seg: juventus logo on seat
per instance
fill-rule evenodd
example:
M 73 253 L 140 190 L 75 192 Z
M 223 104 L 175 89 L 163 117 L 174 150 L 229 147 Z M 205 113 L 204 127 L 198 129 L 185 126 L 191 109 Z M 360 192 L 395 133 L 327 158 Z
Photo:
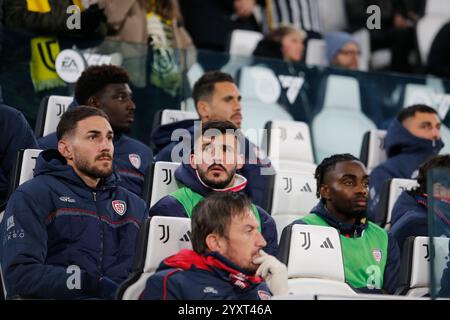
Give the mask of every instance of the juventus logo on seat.
M 423 245 L 426 249 L 426 254 L 424 258 L 425 259 L 428 261 L 430 261 L 430 256 L 429 245 L 427 244 L 423 244 Z
M 171 183 L 172 179 L 172 174 L 170 169 L 162 169 L 165 174 L 163 182 L 164 183 L 167 185 L 169 185 Z
M 328 237 L 327 237 L 325 241 L 324 241 L 320 247 L 322 248 L 333 249 L 334 249 L 334 245 L 333 247 L 332 243 Z
M 37 156 L 32 156 L 31 159 L 35 161 L 37 160 Z M 34 166 L 32 170 L 33 172 L 34 175 L 35 168 Z
M 172 116 L 168 118 L 170 119 L 169 120 L 171 123 L 179 121 L 178 120 L 176 117 Z
M 281 132 L 280 133 L 280 137 L 282 141 L 285 141 L 287 137 L 287 135 L 286 128 L 281 127 L 279 128 Z
M 161 225 L 163 224 L 157 226 L 162 228 L 162 234 L 160 238 L 158 239 L 161 241 L 164 243 L 165 243 L 170 239 L 170 235 L 169 226 L 167 225 Z
M 303 136 L 300 130 L 295 137 L 294 139 L 297 140 L 304 140 Z
M 284 190 L 288 193 L 290 193 L 292 189 L 292 178 L 288 177 L 283 177 L 283 180 L 287 181 L 286 182 L 286 184 Z
M 57 103 L 56 105 L 57 105 L 59 109 L 58 110 L 57 116 L 60 117 L 61 117 L 61 115 L 65 112 L 66 108 L 66 106 L 65 105 L 61 103 Z
M 301 235 L 303 235 L 303 244 L 300 246 L 306 250 L 308 250 L 310 248 L 311 242 L 310 237 L 310 233 L 308 232 L 300 232 Z
M 192 232 L 188 231 L 179 239 L 179 241 L 184 242 L 190 242 L 191 240 L 190 241 L 191 237 L 191 233 Z
M 307 181 L 306 184 L 299 190 L 302 192 L 312 192 L 312 189 L 311 189 L 309 184 L 308 183 Z

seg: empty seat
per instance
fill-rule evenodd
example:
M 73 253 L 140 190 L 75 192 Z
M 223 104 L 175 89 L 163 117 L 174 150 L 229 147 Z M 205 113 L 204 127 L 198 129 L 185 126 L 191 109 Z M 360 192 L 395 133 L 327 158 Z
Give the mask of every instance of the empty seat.
M 378 207 L 379 211 L 378 216 L 376 223 L 383 227 L 387 230 L 389 230 L 391 225 L 392 210 L 398 198 L 402 192 L 406 190 L 410 190 L 418 185 L 416 180 L 410 179 L 402 179 L 397 178 L 388 180 L 383 183 L 382 188 L 380 192 L 380 201 Z
M 261 147 L 266 153 L 276 169 L 314 172 L 315 169 L 313 149 L 311 140 L 309 127 L 307 123 L 296 121 L 269 121 L 265 126 L 266 131 L 262 141 Z
M 23 183 L 32 178 L 33 178 L 33 174 L 37 158 L 42 150 L 38 149 L 23 149 L 18 151 L 17 158 L 12 171 L 10 179 L 11 180 L 9 188 L 9 195 L 11 195 L 19 185 Z
M 179 188 L 174 174 L 176 169 L 181 164 L 173 162 L 157 162 L 150 165 L 145 177 L 143 192 L 143 199 L 152 206 L 158 201 L 165 196 Z
M 423 64 L 426 64 L 428 60 L 428 56 L 434 39 L 441 28 L 444 24 L 450 20 L 450 15 L 431 14 L 423 17 L 419 20 L 417 24 L 416 31 L 417 42 L 421 60 Z M 439 1 L 439 9 L 442 9 L 442 5 L 447 1 Z M 427 0 L 428 3 L 431 0 Z
M 405 241 L 401 261 L 401 266 L 399 284 L 397 294 L 418 297 L 423 297 L 430 294 L 430 277 L 431 259 L 434 258 L 434 271 L 438 286 L 437 291 L 439 290 L 440 281 L 444 269 L 449 258 L 449 239 L 441 237 L 410 237 Z M 433 238 L 435 256 L 431 255 L 430 242 Z
M 280 237 L 285 226 L 302 217 L 310 213 L 311 209 L 317 204 L 318 200 L 315 194 L 316 190 L 316 181 L 312 172 L 304 172 L 286 171 L 278 170 L 275 176 L 273 187 L 269 189 L 270 195 L 269 210 L 276 224 L 278 235 Z
M 307 43 L 307 48 L 306 57 L 305 61 L 307 65 L 327 66 L 328 64 L 326 56 L 326 43 L 324 40 L 320 39 L 310 39 Z
M 145 288 L 146 283 L 148 279 L 156 270 L 161 262 L 166 258 L 178 252 L 183 249 L 192 249 L 190 234 L 191 222 L 189 218 L 155 216 L 146 220 L 141 227 L 137 246 L 136 255 L 134 259 L 132 274 L 129 277 L 120 287 L 117 294 L 117 299 L 130 300 L 137 300 L 140 296 Z
M 293 120 L 291 114 L 277 102 L 281 92 L 281 88 L 280 83 L 273 71 L 266 67 L 260 66 L 242 67 L 239 85 L 240 91 L 242 98 L 241 102 L 243 119 L 242 126 L 243 131 L 250 141 L 256 145 L 260 145 L 261 137 L 258 136 L 260 132 L 268 121 L 277 120 Z M 254 134 L 251 134 L 252 129 Z
M 229 51 L 230 55 L 235 55 L 252 56 L 255 49 L 259 41 L 263 38 L 263 34 L 259 32 L 255 31 L 235 29 L 231 34 L 230 47 Z
M 363 137 L 362 147 L 361 145 L 360 159 L 368 169 L 369 173 L 377 166 L 381 163 L 385 161 L 387 158 L 386 152 L 384 146 L 384 138 L 386 134 L 386 130 L 372 130 L 366 132 Z
M 333 154 L 342 153 L 350 153 L 354 155 L 358 155 L 361 147 L 363 135 L 367 130 L 375 130 L 376 126 L 361 110 L 361 101 L 358 80 L 352 77 L 336 75 L 330 75 L 327 80 L 324 103 L 321 112 L 312 120 L 312 132 L 316 155 L 317 162 L 321 162 L 324 158 Z
M 341 245 L 339 233 L 335 228 L 319 226 L 297 224 L 284 229 L 280 243 L 279 252 L 279 259 L 288 266 L 288 282 L 289 292 L 293 294 L 311 293 L 318 294 L 343 294 L 356 295 L 356 293 L 345 281 L 344 265 Z
M 42 99 L 39 109 L 36 121 L 35 132 L 36 137 L 39 138 L 47 135 L 51 133 L 55 132 L 61 116 L 67 109 L 72 102 L 74 97 L 51 95 L 53 96 L 47 96 Z

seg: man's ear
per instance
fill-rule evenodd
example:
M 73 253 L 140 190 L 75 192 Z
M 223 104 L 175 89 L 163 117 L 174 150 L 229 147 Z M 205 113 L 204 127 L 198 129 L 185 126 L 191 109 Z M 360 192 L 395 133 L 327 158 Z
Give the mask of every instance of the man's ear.
M 224 249 L 221 239 L 219 236 L 213 233 L 209 234 L 208 234 L 205 240 L 205 243 L 208 248 L 211 252 L 217 252 L 221 254 L 223 253 Z
M 205 101 L 204 100 L 200 100 L 197 104 L 197 111 L 199 115 L 201 120 L 204 122 L 206 122 L 210 120 L 210 108 L 209 104 Z
M 322 184 L 320 187 L 320 194 L 321 198 L 322 198 L 326 200 L 330 200 L 330 189 L 327 184 Z
M 93 96 L 90 96 L 87 101 L 87 105 L 90 106 L 99 108 L 100 107 L 100 103 L 97 97 Z
M 61 155 L 67 160 L 72 160 L 73 158 L 73 152 L 72 147 L 68 142 L 67 140 L 63 139 L 62 139 L 58 141 L 58 150 Z
M 191 153 L 189 157 L 190 164 L 193 169 L 196 170 L 197 170 L 197 166 L 195 158 L 195 154 L 193 153 Z

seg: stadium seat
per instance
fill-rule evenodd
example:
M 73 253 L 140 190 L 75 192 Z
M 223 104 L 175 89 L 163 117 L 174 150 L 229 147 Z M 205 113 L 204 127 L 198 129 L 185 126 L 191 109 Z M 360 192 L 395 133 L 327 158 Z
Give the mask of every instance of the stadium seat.
M 33 176 L 34 168 L 35 168 L 36 160 L 38 156 L 42 150 L 38 149 L 20 149 L 17 154 L 17 158 L 12 171 L 10 178 L 9 195 L 11 195 L 19 185 L 34 177 Z
M 425 12 L 425 17 L 428 15 L 441 15 L 450 18 L 450 2 L 439 0 L 428 0 L 426 1 Z
M 285 226 L 302 217 L 308 214 L 318 201 L 316 194 L 316 181 L 312 172 L 298 172 L 286 170 L 287 171 L 278 170 L 275 176 L 273 186 L 268 189 L 268 197 L 270 200 L 268 205 L 269 211 L 275 221 L 279 239 L 280 237 Z
M 388 230 L 390 229 L 391 223 L 392 214 L 392 210 L 398 198 L 402 192 L 406 190 L 410 190 L 414 187 L 418 186 L 417 181 L 412 179 L 402 179 L 396 178 L 388 180 L 383 182 L 382 188 L 380 192 L 380 199 L 378 207 L 379 209 L 379 214 L 376 223 Z
M 430 294 L 430 278 L 431 259 L 434 259 L 434 267 L 437 290 L 439 290 L 440 280 L 444 269 L 449 258 L 449 238 L 439 237 L 429 238 L 431 237 L 410 237 L 405 241 L 402 255 L 399 284 L 397 294 L 416 297 L 424 297 Z M 430 239 L 433 239 L 434 255 L 431 253 L 430 244 Z
M 314 172 L 316 166 L 314 163 L 314 156 L 309 127 L 307 123 L 296 121 L 275 121 L 268 121 L 265 126 L 265 134 L 262 141 L 261 147 L 265 152 L 271 161 L 275 169 Z
M 324 40 L 320 39 L 310 39 L 307 43 L 306 59 L 305 60 L 306 64 L 309 65 L 327 66 L 328 64 L 326 56 L 326 43 Z
M 387 156 L 384 147 L 384 138 L 386 134 L 386 130 L 372 130 L 366 132 L 363 137 L 362 147 L 361 145 L 360 159 L 364 164 L 370 173 L 374 168 L 387 159 Z
M 230 55 L 252 56 L 255 49 L 259 41 L 263 38 L 263 34 L 259 32 L 255 31 L 236 29 L 231 34 L 230 46 L 229 51 Z
M 191 222 L 189 218 L 156 216 L 146 220 L 141 227 L 132 272 L 128 279 L 119 287 L 117 294 L 117 299 L 126 300 L 137 300 L 140 296 L 145 288 L 147 280 L 156 270 L 160 263 L 166 258 L 176 253 L 182 249 L 192 249 L 190 234 Z
M 363 135 L 367 130 L 375 130 L 376 126 L 361 110 L 361 100 L 358 80 L 352 77 L 337 75 L 330 75 L 327 80 L 324 103 L 321 112 L 312 120 L 312 133 L 315 149 L 317 162 L 321 162 L 324 158 L 333 154 L 342 153 L 350 153 L 354 155 L 358 155 L 361 147 Z
M 335 228 L 329 227 L 296 224 L 285 228 L 280 242 L 278 259 L 287 265 L 288 269 L 288 285 L 290 294 L 314 293 L 315 294 L 333 294 L 356 295 L 356 293 L 345 281 L 344 266 L 340 238 L 338 232 Z
M 189 119 L 199 119 L 197 112 L 193 111 L 186 111 L 174 109 L 161 109 L 156 112 L 154 116 L 153 122 L 152 131 L 153 132 L 161 126 L 171 123 Z M 155 149 L 154 147 L 153 145 L 153 149 Z
M 260 66 L 242 67 L 239 83 L 240 92 L 242 96 L 242 114 L 243 118 L 242 127 L 243 131 L 250 141 L 256 145 L 260 145 L 262 137 L 258 137 L 260 132 L 268 121 L 275 120 L 294 120 L 289 112 L 284 109 L 277 101 L 281 93 L 281 88 L 280 83 L 273 71 L 266 67 Z
M 5 300 L 7 295 L 6 290 L 6 289 L 3 278 L 2 273 L 2 269 L 0 264 L 0 301 Z
M 174 174 L 176 169 L 181 164 L 174 162 L 164 162 L 156 162 L 150 165 L 147 173 L 145 177 L 143 192 L 143 199 L 152 206 L 158 201 L 165 196 L 179 188 L 176 180 Z
M 38 112 L 36 121 L 35 130 L 35 134 L 37 138 L 45 136 L 51 133 L 55 132 L 61 116 L 67 110 L 68 106 L 72 103 L 74 97 L 51 95 L 53 96 L 47 96 L 42 99 Z

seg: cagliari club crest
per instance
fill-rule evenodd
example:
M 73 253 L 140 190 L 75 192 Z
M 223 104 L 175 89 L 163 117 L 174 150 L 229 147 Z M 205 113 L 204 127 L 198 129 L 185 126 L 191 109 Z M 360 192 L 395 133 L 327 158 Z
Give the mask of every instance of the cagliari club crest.
M 131 164 L 137 169 L 139 169 L 141 165 L 141 159 L 139 155 L 137 154 L 129 154 L 129 159 Z
M 373 257 L 377 263 L 381 263 L 380 262 L 382 258 L 382 251 L 379 249 L 372 249 L 372 253 Z
M 112 202 L 112 206 L 115 212 L 121 216 L 125 214 L 127 209 L 127 206 L 125 201 L 119 200 L 113 200 Z

